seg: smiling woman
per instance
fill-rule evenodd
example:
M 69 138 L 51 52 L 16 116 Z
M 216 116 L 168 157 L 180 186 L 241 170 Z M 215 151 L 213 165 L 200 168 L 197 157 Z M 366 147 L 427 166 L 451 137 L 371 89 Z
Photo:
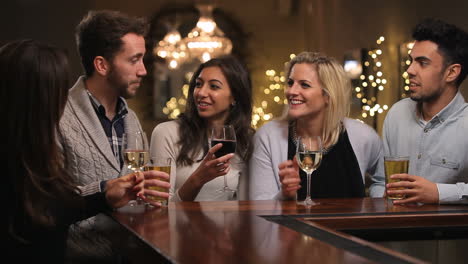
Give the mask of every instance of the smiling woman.
M 239 60 L 232 56 L 224 56 L 209 61 L 200 65 L 193 75 L 189 87 L 186 111 L 176 120 L 162 123 L 155 127 L 152 134 L 150 151 L 152 157 L 172 159 L 176 165 L 171 171 L 172 201 L 232 200 L 239 198 L 239 182 L 244 180 L 240 177 L 246 177 L 245 164 L 251 155 L 251 138 L 254 130 L 250 127 L 252 110 L 252 92 L 249 74 Z M 217 157 L 213 154 L 223 146 L 219 143 L 210 149 L 208 140 L 212 126 L 228 124 L 234 127 L 237 144 L 236 153 Z M 225 192 L 216 192 L 224 185 L 222 175 L 226 175 L 227 185 L 237 191 L 233 193 Z
M 216 125 L 223 125 L 229 113 L 231 105 L 236 105 L 232 95 L 230 86 L 221 70 L 218 66 L 210 66 L 212 67 L 207 67 L 202 70 L 196 80 L 195 88 L 193 93 L 194 95 L 194 99 L 197 105 L 197 110 L 200 117 L 208 123 L 210 127 Z
M 312 198 L 364 197 L 366 193 L 364 182 L 366 172 L 373 176 L 373 184 L 370 190 L 371 196 L 382 196 L 383 192 L 382 147 L 382 143 L 376 132 L 368 126 L 358 121 L 346 118 L 349 111 L 351 86 L 342 66 L 333 59 L 320 53 L 304 52 L 296 56 L 288 63 L 286 68 L 287 86 L 285 92 L 288 103 L 285 114 L 281 120 L 272 121 L 261 127 L 255 136 L 253 154 L 249 164 L 249 190 L 250 198 L 255 200 L 270 199 L 305 199 L 306 177 L 304 172 L 299 172 L 298 163 L 294 157 L 298 137 L 321 137 L 324 145 L 323 157 L 319 168 L 313 172 L 310 186 Z
M 317 120 L 318 122 L 323 123 L 326 107 L 329 102 L 329 97 L 321 87 L 317 74 L 316 66 L 312 64 L 296 64 L 291 70 L 290 76 L 287 81 L 286 97 L 289 102 L 289 110 L 288 114 L 290 118 L 297 119 L 301 117 Z

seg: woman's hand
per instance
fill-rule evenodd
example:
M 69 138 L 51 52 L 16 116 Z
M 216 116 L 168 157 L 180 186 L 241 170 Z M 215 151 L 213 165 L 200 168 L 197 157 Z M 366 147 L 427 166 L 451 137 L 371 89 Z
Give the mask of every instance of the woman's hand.
M 230 159 L 234 157 L 233 153 L 228 154 L 218 158 L 216 158 L 215 154 L 222 146 L 221 142 L 210 148 L 207 154 L 202 161 L 198 167 L 181 187 L 178 192 L 181 199 L 185 201 L 193 201 L 199 192 L 203 185 L 212 180 L 220 176 L 222 176 L 228 173 L 230 169 Z
M 286 199 L 296 199 L 297 190 L 301 188 L 300 181 L 299 171 L 299 167 L 295 156 L 292 161 L 288 160 L 279 164 L 278 169 L 279 167 L 279 176 L 281 184 L 281 188 L 282 196 Z
M 115 208 L 119 208 L 125 205 L 130 201 L 136 199 L 136 196 L 143 192 L 144 178 L 142 171 L 137 173 L 133 173 L 114 179 L 110 180 L 106 182 L 106 188 L 105 195 L 108 203 L 111 207 Z
M 205 157 L 198 167 L 194 172 L 192 176 L 197 178 L 202 186 L 203 185 L 217 177 L 222 176 L 228 173 L 230 169 L 230 159 L 234 156 L 233 152 L 222 157 L 216 158 L 215 154 L 222 146 L 222 142 L 214 146 L 210 149 Z

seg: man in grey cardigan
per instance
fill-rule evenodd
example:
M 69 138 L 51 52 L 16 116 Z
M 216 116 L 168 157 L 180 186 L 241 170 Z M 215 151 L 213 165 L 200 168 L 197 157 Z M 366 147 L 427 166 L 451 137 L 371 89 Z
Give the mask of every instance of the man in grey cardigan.
M 143 61 L 143 57 L 145 53 L 145 40 L 146 24 L 142 19 L 130 17 L 119 12 L 111 11 L 90 11 L 77 26 L 76 35 L 77 44 L 86 76 L 81 76 L 70 90 L 68 99 L 60 125 L 61 146 L 65 156 L 67 169 L 80 186 L 83 195 L 104 191 L 107 183 L 120 176 L 129 173 L 123 165 L 121 153 L 122 134 L 143 130 L 136 115 L 127 105 L 125 100 L 134 96 L 146 71 Z M 67 254 L 69 262 L 77 263 L 82 262 L 115 262 L 115 255 L 109 243 L 102 234 L 106 228 L 98 216 L 86 220 L 71 228 L 69 237 Z

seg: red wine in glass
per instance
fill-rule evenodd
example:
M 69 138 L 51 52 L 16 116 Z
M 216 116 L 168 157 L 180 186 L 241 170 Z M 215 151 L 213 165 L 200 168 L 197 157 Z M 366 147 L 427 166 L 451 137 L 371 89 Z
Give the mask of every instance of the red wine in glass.
M 235 130 L 232 125 L 226 125 L 222 126 L 214 126 L 211 132 L 212 132 L 210 140 L 211 142 L 211 147 L 212 147 L 219 143 L 222 143 L 222 147 L 215 153 L 216 158 L 221 157 L 230 153 L 235 153 L 236 147 L 236 139 Z M 225 173 L 224 178 L 224 186 L 218 191 L 223 192 L 235 192 L 235 190 L 229 188 L 227 184 L 227 177 Z
M 230 153 L 235 153 L 236 147 L 236 141 L 232 140 L 228 140 L 216 139 L 211 141 L 211 147 L 213 147 L 217 144 L 221 142 L 222 146 L 215 154 L 215 155 L 217 158 L 221 157 Z

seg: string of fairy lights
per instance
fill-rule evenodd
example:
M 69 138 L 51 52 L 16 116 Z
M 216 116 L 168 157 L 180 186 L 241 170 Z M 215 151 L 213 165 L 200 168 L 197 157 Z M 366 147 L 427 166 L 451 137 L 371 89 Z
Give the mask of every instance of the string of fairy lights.
M 263 92 L 262 99 L 259 105 L 254 105 L 253 108 L 252 123 L 252 127 L 257 128 L 266 122 L 281 114 L 282 108 L 280 105 L 287 104 L 284 94 L 284 87 L 285 79 L 284 72 L 278 72 L 272 69 L 265 70 L 266 79 L 268 82 L 266 86 L 261 86 L 259 89 Z M 295 57 L 295 54 L 291 54 L 290 57 L 291 59 Z
M 401 76 L 403 84 L 399 86 L 404 88 L 402 92 L 401 90 L 400 98 L 405 98 L 408 96 L 409 92 L 409 86 L 410 82 L 408 74 L 406 71 L 409 66 L 411 62 L 409 55 L 410 54 L 414 44 L 414 42 L 408 42 L 403 44 L 400 48 L 400 53 L 402 57 L 400 60 L 401 60 L 400 65 L 400 72 L 402 72 Z
M 377 114 L 383 113 L 384 111 L 388 110 L 388 105 L 380 105 L 377 101 L 377 97 L 378 93 L 384 90 L 387 83 L 387 80 L 384 75 L 381 57 L 384 53 L 380 47 L 385 40 L 384 36 L 380 36 L 376 41 L 378 47 L 369 51 L 363 64 L 363 74 L 360 75 L 358 85 L 354 89 L 354 93 L 356 98 L 360 99 L 362 108 L 361 113 L 362 118 L 374 117 Z

